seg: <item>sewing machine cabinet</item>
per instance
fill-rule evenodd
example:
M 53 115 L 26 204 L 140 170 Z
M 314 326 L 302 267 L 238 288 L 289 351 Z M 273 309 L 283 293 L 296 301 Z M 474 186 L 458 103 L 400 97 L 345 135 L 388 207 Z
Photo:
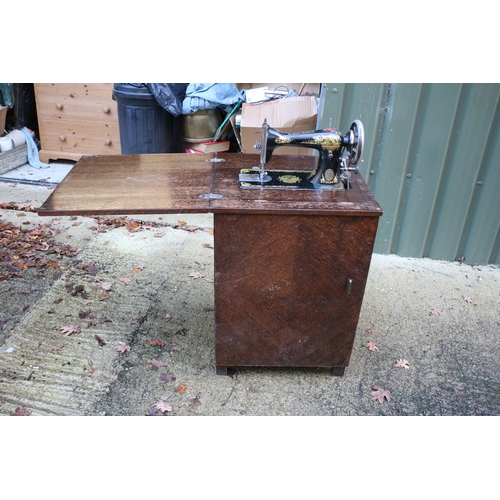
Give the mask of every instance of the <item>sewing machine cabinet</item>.
M 214 242 L 215 360 L 217 372 L 223 374 L 231 367 L 329 367 L 337 375 L 342 375 L 350 360 L 381 209 L 361 176 L 353 176 L 352 189 L 347 191 L 281 190 L 241 189 L 237 182 L 239 170 L 259 163 L 258 155 L 228 154 L 216 155 L 132 155 L 83 157 L 39 210 L 40 215 L 94 215 L 184 213 L 214 213 Z M 312 156 L 274 156 L 267 167 L 296 169 L 311 168 Z

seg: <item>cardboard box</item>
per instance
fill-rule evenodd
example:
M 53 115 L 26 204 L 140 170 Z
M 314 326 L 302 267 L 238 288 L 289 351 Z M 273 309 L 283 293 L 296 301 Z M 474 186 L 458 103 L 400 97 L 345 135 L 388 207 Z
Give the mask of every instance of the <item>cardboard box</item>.
M 6 122 L 7 113 L 9 109 L 9 107 L 7 106 L 2 106 L 4 107 L 0 107 L 0 135 L 1 137 L 4 133 L 5 126 Z
M 255 149 L 255 144 L 261 140 L 261 129 L 265 118 L 269 126 L 285 133 L 291 133 L 315 130 L 317 124 L 318 102 L 316 97 L 312 96 L 296 97 L 284 98 L 258 104 L 243 104 L 240 129 L 242 152 L 250 154 L 258 154 L 259 150 Z M 284 146 L 276 148 L 273 154 L 304 155 L 314 155 L 314 149 L 309 148 Z

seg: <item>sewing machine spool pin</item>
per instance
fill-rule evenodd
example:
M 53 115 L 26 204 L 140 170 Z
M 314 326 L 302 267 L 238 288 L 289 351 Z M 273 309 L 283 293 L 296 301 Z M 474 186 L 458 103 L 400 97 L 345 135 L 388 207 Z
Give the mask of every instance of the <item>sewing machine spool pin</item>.
M 292 189 L 330 189 L 339 190 L 350 189 L 350 182 L 351 172 L 358 173 L 357 164 L 361 158 L 364 139 L 364 129 L 360 120 L 355 120 L 347 133 L 343 135 L 331 128 L 319 130 L 286 134 L 270 127 L 265 118 L 261 131 L 261 142 L 256 144 L 255 148 L 260 150 L 260 165 L 252 168 L 241 170 L 239 176 L 239 188 Z M 317 166 L 312 172 L 306 171 L 290 171 L 266 170 L 266 166 L 271 158 L 275 148 L 286 145 L 299 147 L 314 148 L 319 152 L 319 158 Z M 341 156 L 345 150 L 347 157 Z

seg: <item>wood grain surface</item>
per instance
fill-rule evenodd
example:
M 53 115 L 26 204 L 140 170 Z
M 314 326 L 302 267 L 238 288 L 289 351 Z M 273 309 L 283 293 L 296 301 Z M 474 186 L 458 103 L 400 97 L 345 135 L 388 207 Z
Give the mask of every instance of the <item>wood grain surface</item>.
M 343 367 L 348 366 L 360 311 L 379 217 L 284 215 L 215 214 L 215 300 L 216 322 L 216 365 L 221 366 L 266 366 Z M 347 293 L 347 279 L 352 279 L 352 293 Z
M 259 155 L 220 153 L 216 156 L 212 154 L 175 154 L 83 156 L 39 210 L 39 215 L 97 215 L 171 213 L 230 213 L 293 214 L 300 213 L 314 215 L 320 214 L 369 215 L 380 216 L 382 211 L 361 175 L 353 175 L 352 189 L 343 191 L 321 190 L 289 190 L 241 189 L 238 184 L 238 176 L 240 169 L 259 165 Z M 267 167 L 278 170 L 313 170 L 317 159 L 310 156 L 277 155 L 271 158 Z M 220 199 L 202 199 L 199 195 L 216 194 Z

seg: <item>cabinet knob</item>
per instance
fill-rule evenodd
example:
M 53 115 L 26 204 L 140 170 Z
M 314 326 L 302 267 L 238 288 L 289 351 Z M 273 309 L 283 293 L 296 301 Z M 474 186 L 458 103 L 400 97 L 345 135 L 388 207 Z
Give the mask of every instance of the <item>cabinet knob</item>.
M 62 110 L 63 108 L 63 104 L 59 103 L 58 104 L 57 102 L 56 107 L 58 110 Z
M 107 146 L 111 145 L 112 141 L 110 139 L 106 139 L 108 140 L 105 140 L 104 144 Z
M 59 136 L 59 140 L 62 142 L 63 142 L 67 139 L 66 138 L 64 135 L 60 135 L 62 136 Z
M 108 112 L 109 114 L 110 110 L 108 107 L 104 107 L 103 110 L 103 112 L 107 114 Z

